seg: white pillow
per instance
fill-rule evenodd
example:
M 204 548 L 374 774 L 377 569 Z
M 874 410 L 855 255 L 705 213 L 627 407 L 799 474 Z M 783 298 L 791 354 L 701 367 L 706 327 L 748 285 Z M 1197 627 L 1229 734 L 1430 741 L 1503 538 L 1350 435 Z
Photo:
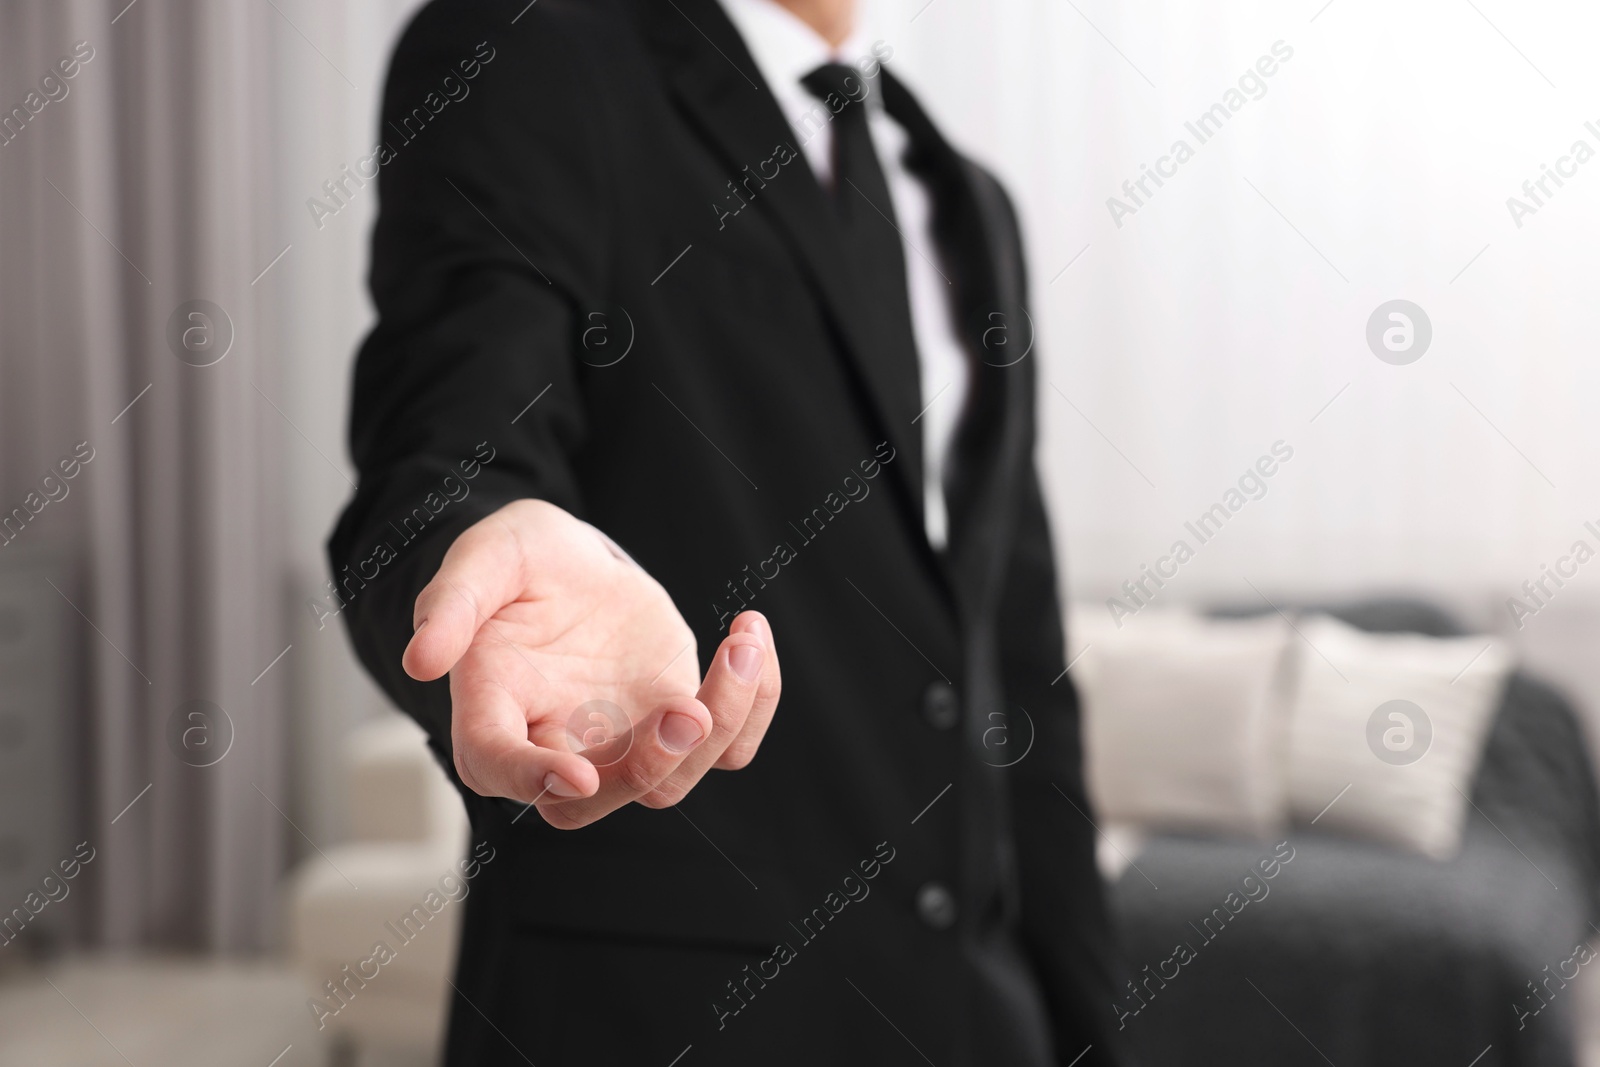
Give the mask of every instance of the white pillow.
M 1268 837 L 1288 824 L 1288 805 L 1282 776 L 1281 687 L 1288 630 L 1278 617 L 1246 620 L 1207 620 L 1186 613 L 1148 611 L 1114 631 L 1099 631 L 1073 672 L 1083 698 L 1089 792 L 1103 819 L 1151 829 L 1174 828 Z
M 1442 639 L 1410 634 L 1370 634 L 1323 615 L 1312 615 L 1296 623 L 1302 638 L 1289 714 L 1287 769 L 1291 809 L 1297 822 L 1377 840 L 1443 860 L 1459 849 L 1473 777 L 1513 659 L 1502 643 L 1482 636 Z

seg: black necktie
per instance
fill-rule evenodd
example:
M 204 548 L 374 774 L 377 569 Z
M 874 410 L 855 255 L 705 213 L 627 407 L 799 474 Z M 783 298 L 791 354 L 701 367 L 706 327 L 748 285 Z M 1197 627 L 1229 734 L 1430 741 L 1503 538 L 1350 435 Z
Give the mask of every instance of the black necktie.
M 905 257 L 888 183 L 869 134 L 867 100 L 876 89 L 876 78 L 867 79 L 853 66 L 829 63 L 808 74 L 801 82 L 831 112 L 834 154 L 833 197 L 845 250 L 863 298 L 861 303 L 874 325 L 877 342 L 865 357 L 881 361 L 891 380 L 898 384 L 896 406 L 911 419 L 920 408 L 920 376 L 909 301 Z

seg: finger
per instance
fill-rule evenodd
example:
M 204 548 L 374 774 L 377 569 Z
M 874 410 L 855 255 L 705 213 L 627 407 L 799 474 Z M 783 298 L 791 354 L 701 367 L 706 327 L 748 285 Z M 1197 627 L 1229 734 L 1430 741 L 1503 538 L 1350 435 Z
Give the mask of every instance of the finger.
M 547 795 L 537 806 L 541 816 L 558 829 L 575 829 L 589 824 L 627 804 L 652 794 L 666 778 L 702 745 L 713 730 L 713 715 L 700 701 L 686 696 L 674 697 L 636 724 L 629 734 L 608 744 L 600 767 L 589 766 L 597 772 L 599 785 L 593 795 L 567 800 Z M 626 750 L 620 759 L 615 758 L 619 749 Z
M 748 633 L 762 641 L 766 651 L 754 702 L 739 734 L 712 766 L 718 769 L 735 770 L 747 766 L 754 757 L 772 721 L 781 694 L 781 671 L 770 624 L 762 613 L 747 610 L 735 618 L 729 632 Z
M 712 731 L 706 742 L 692 752 L 660 787 L 640 801 L 648 807 L 665 807 L 676 803 L 691 790 L 739 735 L 747 720 L 758 691 L 765 661 L 770 658 L 761 639 L 750 632 L 729 633 L 718 649 L 696 698 L 708 708 L 713 721 Z
M 588 795 L 600 787 L 600 775 L 594 764 L 563 745 L 540 746 L 530 741 L 525 712 L 505 686 L 491 680 L 473 685 L 457 684 L 452 678 L 452 744 L 455 766 L 463 782 L 480 795 L 503 797 L 530 803 L 549 795 Z
M 518 540 L 507 524 L 493 517 L 468 527 L 451 545 L 435 575 L 415 600 L 414 632 L 401 661 L 408 675 L 420 681 L 433 681 L 451 670 L 470 645 L 480 626 L 519 594 L 524 582 L 522 553 Z

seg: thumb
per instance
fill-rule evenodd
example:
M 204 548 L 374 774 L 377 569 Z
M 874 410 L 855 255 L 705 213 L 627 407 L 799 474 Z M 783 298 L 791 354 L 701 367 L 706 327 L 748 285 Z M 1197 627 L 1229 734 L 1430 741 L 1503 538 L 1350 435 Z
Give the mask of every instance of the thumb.
M 459 535 L 443 558 L 438 571 L 417 597 L 413 614 L 414 632 L 401 660 L 407 674 L 418 681 L 432 681 L 448 673 L 467 650 L 481 626 L 500 609 L 518 597 L 524 584 L 523 561 L 519 542 L 510 526 L 497 513 L 478 522 Z

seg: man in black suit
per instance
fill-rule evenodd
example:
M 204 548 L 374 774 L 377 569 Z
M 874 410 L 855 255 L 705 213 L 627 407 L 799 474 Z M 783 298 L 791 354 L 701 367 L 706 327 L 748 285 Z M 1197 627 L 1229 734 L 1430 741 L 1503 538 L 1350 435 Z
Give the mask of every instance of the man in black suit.
M 1081 766 L 1078 707 L 1066 669 L 1052 548 L 1033 459 L 1035 390 L 1017 223 L 999 185 L 948 146 L 905 87 L 881 66 L 893 44 L 861 35 L 849 0 L 436 0 L 399 43 L 385 93 L 371 284 L 380 318 L 356 365 L 351 441 L 362 480 L 329 545 L 338 602 L 363 661 L 458 777 L 477 836 L 493 848 L 471 884 L 447 1050 L 450 1064 L 982 1064 L 1052 1065 L 1118 1063 L 1106 917 Z

